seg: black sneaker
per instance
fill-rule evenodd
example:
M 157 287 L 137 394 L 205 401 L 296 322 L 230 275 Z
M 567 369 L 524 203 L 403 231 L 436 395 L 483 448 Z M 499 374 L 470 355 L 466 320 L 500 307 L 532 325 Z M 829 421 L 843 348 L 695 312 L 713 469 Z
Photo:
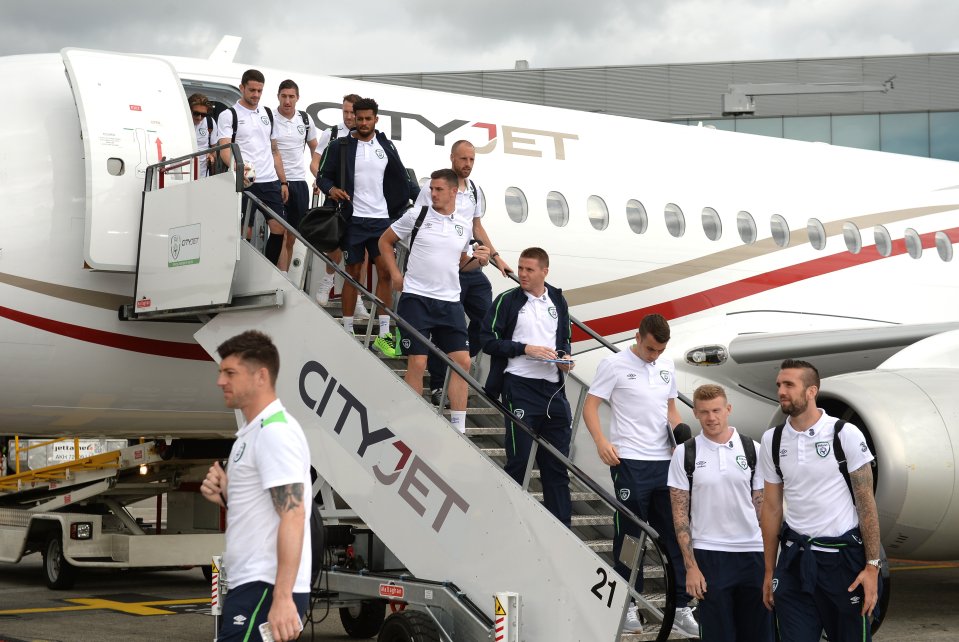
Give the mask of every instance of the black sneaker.
M 440 405 L 441 398 L 443 393 L 442 389 L 432 389 L 430 394 L 430 398 L 433 405 L 438 406 Z M 448 396 L 444 401 L 444 408 L 450 408 L 450 402 Z

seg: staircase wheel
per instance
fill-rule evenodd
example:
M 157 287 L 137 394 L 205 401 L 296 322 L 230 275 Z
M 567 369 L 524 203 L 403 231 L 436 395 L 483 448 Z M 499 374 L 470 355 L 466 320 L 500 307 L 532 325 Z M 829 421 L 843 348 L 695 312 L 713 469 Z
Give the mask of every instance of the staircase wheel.
M 355 606 L 339 608 L 340 619 L 344 629 L 349 637 L 359 639 L 370 639 L 380 631 L 384 621 L 386 606 L 385 602 L 378 600 L 368 600 L 361 602 Z
M 392 614 L 385 620 L 377 640 L 379 642 L 441 642 L 440 634 L 433 619 L 427 614 L 420 611 L 407 610 Z

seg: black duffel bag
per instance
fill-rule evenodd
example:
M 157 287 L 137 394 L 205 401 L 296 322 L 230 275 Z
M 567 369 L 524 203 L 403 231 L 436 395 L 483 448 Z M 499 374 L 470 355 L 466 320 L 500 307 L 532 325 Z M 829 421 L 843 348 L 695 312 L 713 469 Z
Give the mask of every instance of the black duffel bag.
M 328 197 L 323 205 L 312 208 L 305 213 L 300 222 L 297 229 L 306 241 L 319 251 L 326 252 L 341 247 L 341 243 L 345 236 L 348 222 L 342 212 L 342 204 Z M 342 137 L 330 142 L 324 155 L 324 163 L 334 143 L 339 143 L 339 186 L 342 190 L 345 186 L 346 164 L 346 157 L 348 141 L 348 137 Z

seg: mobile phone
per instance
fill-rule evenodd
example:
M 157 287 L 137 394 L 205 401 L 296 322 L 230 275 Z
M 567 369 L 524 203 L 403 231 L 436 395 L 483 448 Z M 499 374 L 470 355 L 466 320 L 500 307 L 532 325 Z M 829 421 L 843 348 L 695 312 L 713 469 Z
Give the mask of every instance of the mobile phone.
M 272 632 L 271 627 L 269 622 L 263 622 L 258 628 L 263 642 L 275 642 Z

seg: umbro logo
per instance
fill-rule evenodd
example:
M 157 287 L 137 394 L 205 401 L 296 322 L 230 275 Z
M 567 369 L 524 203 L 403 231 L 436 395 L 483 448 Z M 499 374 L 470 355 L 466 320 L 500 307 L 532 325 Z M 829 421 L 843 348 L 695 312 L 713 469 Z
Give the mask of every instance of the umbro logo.
M 700 460 L 696 462 L 696 468 L 703 468 L 706 466 L 707 462 L 703 460 Z
M 850 597 L 850 604 L 854 605 L 858 605 L 861 601 L 861 597 L 857 595 L 855 595 Z
M 247 621 L 247 617 L 241 614 L 235 616 L 233 620 L 233 624 L 237 626 L 244 626 L 246 621 Z
M 633 373 L 631 372 L 626 375 L 627 380 L 635 380 L 637 377 L 636 373 Z
M 784 457 L 786 457 L 788 453 L 787 449 L 783 448 L 784 449 L 781 449 L 779 453 L 781 458 Z

